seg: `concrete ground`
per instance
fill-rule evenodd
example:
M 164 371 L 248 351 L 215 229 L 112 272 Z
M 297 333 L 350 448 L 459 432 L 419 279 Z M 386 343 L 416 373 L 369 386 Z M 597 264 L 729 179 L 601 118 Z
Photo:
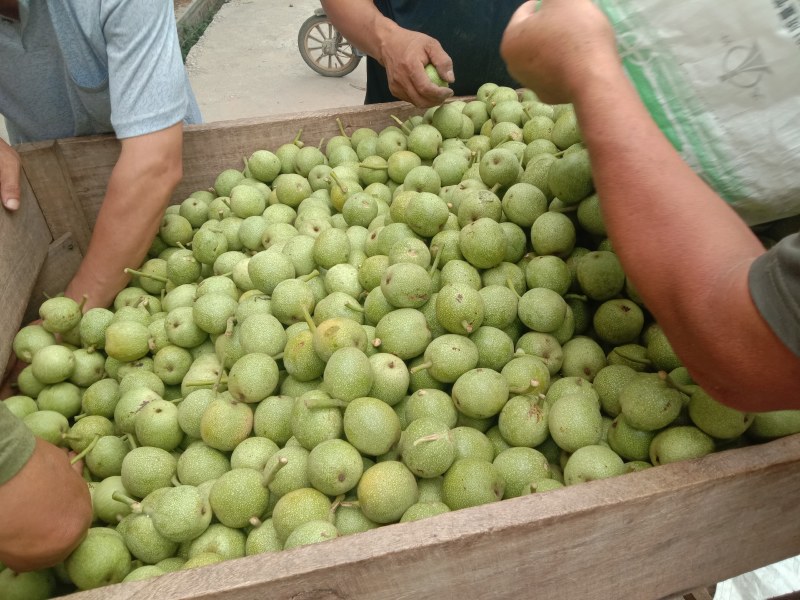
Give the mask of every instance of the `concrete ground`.
M 319 109 L 361 105 L 363 101 L 366 79 L 364 59 L 352 73 L 342 77 L 323 77 L 306 65 L 299 52 L 297 39 L 301 25 L 319 6 L 318 0 L 231 0 L 222 6 L 203 35 L 187 56 L 186 66 L 204 118 L 208 122 L 250 117 L 311 111 Z
M 366 80 L 364 59 L 355 71 L 343 77 L 323 77 L 306 65 L 299 52 L 297 39 L 301 25 L 319 6 L 318 0 L 230 0 L 223 5 L 186 58 L 186 67 L 205 122 L 232 120 L 242 118 L 311 111 L 319 109 L 361 105 L 363 101 Z M 188 5 L 179 2 L 175 11 L 178 18 Z M 7 132 L 0 118 L 0 136 L 7 141 Z

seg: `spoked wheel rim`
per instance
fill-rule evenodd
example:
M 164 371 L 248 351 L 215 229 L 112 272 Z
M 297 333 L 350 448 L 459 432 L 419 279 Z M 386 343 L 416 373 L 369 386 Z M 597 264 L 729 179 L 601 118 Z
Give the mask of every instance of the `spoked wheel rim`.
M 307 20 L 307 25 L 301 33 L 301 53 L 306 63 L 314 70 L 324 75 L 335 76 L 341 76 L 354 70 L 360 60 L 353 47 L 335 28 L 328 20 L 323 17 Z

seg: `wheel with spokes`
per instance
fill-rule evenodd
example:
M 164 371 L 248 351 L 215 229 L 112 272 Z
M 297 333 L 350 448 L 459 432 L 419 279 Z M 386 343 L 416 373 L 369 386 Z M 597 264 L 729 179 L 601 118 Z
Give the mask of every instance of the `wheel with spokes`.
M 308 66 L 316 72 L 324 76 L 333 77 L 341 77 L 353 71 L 359 64 L 361 57 L 347 40 L 336 29 L 326 16 L 314 15 L 306 20 L 301 27 L 298 37 L 298 43 L 300 54 Z

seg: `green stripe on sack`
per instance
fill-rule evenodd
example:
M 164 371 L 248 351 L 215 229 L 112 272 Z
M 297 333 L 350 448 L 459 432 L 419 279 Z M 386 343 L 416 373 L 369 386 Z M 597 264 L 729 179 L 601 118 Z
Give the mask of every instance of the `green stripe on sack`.
M 742 197 L 742 183 L 738 178 L 729 153 L 723 150 L 721 141 L 715 130 L 712 115 L 706 111 L 681 70 L 672 67 L 677 63 L 665 47 L 657 47 L 644 66 L 637 61 L 637 57 L 626 52 L 629 48 L 624 48 L 624 39 L 640 35 L 636 32 L 652 30 L 653 26 L 644 20 L 631 2 L 616 2 L 612 0 L 602 0 L 599 4 L 614 26 L 623 56 L 623 64 L 644 103 L 654 120 L 673 146 L 685 156 L 690 156 L 702 171 L 702 175 L 716 191 L 730 202 Z
M 684 146 L 678 134 L 674 128 L 674 124 L 662 108 L 661 100 L 651 84 L 649 77 L 633 57 L 623 57 L 623 66 L 645 105 L 656 123 L 671 143 L 679 152 L 683 152 Z M 633 15 L 625 12 L 611 0 L 603 0 L 599 4 L 614 26 L 618 40 L 623 39 L 625 34 L 630 33 L 635 35 L 635 30 L 639 28 L 639 24 L 635 27 L 629 27 Z M 625 48 L 621 48 L 624 54 Z

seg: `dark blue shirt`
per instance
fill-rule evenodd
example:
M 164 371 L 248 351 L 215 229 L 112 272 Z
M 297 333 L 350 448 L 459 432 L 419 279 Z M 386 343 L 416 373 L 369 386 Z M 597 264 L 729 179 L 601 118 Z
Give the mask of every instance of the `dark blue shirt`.
M 375 0 L 375 4 L 381 13 L 404 28 L 424 33 L 438 40 L 453 61 L 456 82 L 450 86 L 457 96 L 474 95 L 482 84 L 489 82 L 512 87 L 520 87 L 509 74 L 499 52 L 501 38 L 512 14 L 524 2 L 517 0 Z M 396 100 L 389 90 L 386 73 L 382 66 L 372 58 L 368 58 L 366 104 Z

